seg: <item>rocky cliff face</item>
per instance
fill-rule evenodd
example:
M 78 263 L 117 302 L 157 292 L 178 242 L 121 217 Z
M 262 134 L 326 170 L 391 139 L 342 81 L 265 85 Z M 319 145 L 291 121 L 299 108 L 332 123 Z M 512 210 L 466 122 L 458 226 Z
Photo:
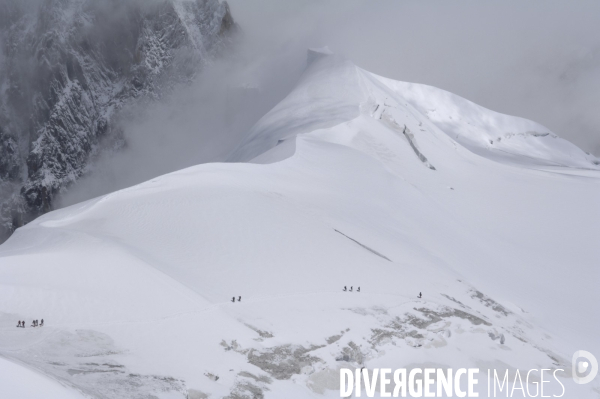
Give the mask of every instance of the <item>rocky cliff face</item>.
M 0 0 L 0 242 L 18 227 L 35 217 L 52 209 L 53 199 L 61 190 L 65 190 L 87 172 L 88 161 L 105 148 L 119 148 L 124 142 L 115 121 L 120 109 L 126 104 L 143 99 L 158 99 L 176 84 L 192 79 L 202 66 L 231 42 L 236 27 L 226 3 L 214 0 Z

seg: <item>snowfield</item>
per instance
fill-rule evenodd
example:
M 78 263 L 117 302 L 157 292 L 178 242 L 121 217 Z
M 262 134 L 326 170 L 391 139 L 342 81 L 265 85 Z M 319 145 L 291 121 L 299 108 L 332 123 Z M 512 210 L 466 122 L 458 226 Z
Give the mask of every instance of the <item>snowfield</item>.
M 298 86 L 254 127 L 228 163 L 200 165 L 43 216 L 19 230 L 0 248 L 0 371 L 0 397 L 17 397 L 14 374 L 39 390 L 39 398 L 93 397 L 98 398 L 302 398 L 339 397 L 339 368 L 480 367 L 479 397 L 487 397 L 487 369 L 508 370 L 511 378 L 530 369 L 557 369 L 567 398 L 599 398 L 600 380 L 577 386 L 570 377 L 572 352 L 581 348 L 600 356 L 599 289 L 600 168 L 597 160 L 535 122 L 492 112 L 450 93 L 432 87 L 389 80 L 363 70 L 325 49 L 309 51 L 309 65 Z M 561 394 L 560 384 L 548 384 L 544 395 Z M 29 328 L 32 319 L 45 319 L 44 328 Z M 15 329 L 16 321 L 26 319 L 27 329 Z

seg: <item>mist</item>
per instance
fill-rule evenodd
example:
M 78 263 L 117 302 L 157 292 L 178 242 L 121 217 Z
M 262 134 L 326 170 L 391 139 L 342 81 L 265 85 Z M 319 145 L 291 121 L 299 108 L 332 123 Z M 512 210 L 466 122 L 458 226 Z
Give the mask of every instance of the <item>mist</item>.
M 90 165 L 90 173 L 61 196 L 58 206 L 65 206 L 141 182 L 156 176 L 201 163 L 224 161 L 254 123 L 285 96 L 298 80 L 305 65 L 307 48 L 327 45 L 331 50 L 348 58 L 364 69 L 389 78 L 432 85 L 452 92 L 493 110 L 534 120 L 588 152 L 600 156 L 600 116 L 596 111 L 600 105 L 600 38 L 596 33 L 600 20 L 600 4 L 596 2 L 511 1 L 492 3 L 457 2 L 335 1 L 297 0 L 285 2 L 274 0 L 230 0 L 231 13 L 241 29 L 235 46 L 204 68 L 192 85 L 178 88 L 163 101 L 130 107 L 122 113 L 120 125 L 126 145 L 122 150 L 105 152 Z
M 202 163 L 224 161 L 242 140 L 246 132 L 266 113 L 287 95 L 300 77 L 306 65 L 306 48 L 301 45 L 263 48 L 241 31 L 233 48 L 204 67 L 191 84 L 177 86 L 174 90 L 159 101 L 142 101 L 131 105 L 122 110 L 116 122 L 117 128 L 121 132 L 125 147 L 112 150 L 108 147 L 99 152 L 100 156 L 89 163 L 89 173 L 57 198 L 57 208 L 66 206 L 137 184 L 157 176 Z

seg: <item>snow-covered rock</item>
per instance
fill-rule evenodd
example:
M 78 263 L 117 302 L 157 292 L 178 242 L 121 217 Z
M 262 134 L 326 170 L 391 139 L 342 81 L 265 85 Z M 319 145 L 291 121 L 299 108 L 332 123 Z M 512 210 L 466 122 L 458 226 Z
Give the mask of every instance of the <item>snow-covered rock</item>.
M 297 87 L 255 126 L 230 159 L 238 163 L 205 164 L 160 177 L 128 189 L 47 214 L 19 229 L 0 249 L 0 354 L 68 383 L 92 397 L 267 398 L 339 397 L 339 368 L 479 367 L 484 377 L 488 369 L 509 370 L 511 378 L 530 369 L 554 369 L 565 387 L 565 398 L 596 398 L 599 382 L 576 386 L 570 377 L 570 356 L 577 348 L 598 352 L 598 258 L 597 234 L 600 170 L 585 153 L 533 122 L 494 113 L 441 90 L 388 80 L 374 75 L 337 56 L 318 51 Z M 16 320 L 45 318 L 44 328 L 15 329 Z M 503 141 L 501 152 L 486 144 L 487 138 L 510 133 L 515 135 Z M 561 394 L 559 384 L 547 385 L 544 395 Z M 486 380 L 480 379 L 480 397 L 486 397 Z
M 100 142 L 104 140 L 103 147 L 116 148 L 124 143 L 113 122 L 116 112 L 125 104 L 136 98 L 158 98 L 175 84 L 191 79 L 201 66 L 230 40 L 230 34 L 235 28 L 227 3 L 216 0 L 169 0 L 153 1 L 131 0 L 45 0 L 38 2 L 15 0 L 1 0 L 0 6 L 0 137 L 0 237 L 34 217 L 52 209 L 52 200 L 56 193 L 76 181 L 86 170 L 89 160 L 101 149 Z M 21 208 L 11 200 L 18 191 L 23 199 Z

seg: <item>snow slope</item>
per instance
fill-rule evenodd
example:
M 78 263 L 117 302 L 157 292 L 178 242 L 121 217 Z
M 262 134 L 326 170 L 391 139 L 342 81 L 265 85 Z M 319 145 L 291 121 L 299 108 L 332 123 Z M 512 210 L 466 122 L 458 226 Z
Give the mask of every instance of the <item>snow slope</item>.
M 24 367 L 0 358 L 0 374 L 2 377 L 2 397 L 6 398 L 35 399 L 45 397 L 71 399 L 80 399 L 85 397 L 76 392 L 68 389 L 51 379 L 45 377 Z
M 474 367 L 503 370 L 558 369 L 568 398 L 598 398 L 599 380 L 578 387 L 569 377 L 571 353 L 580 348 L 599 354 L 598 287 L 600 171 L 594 159 L 534 122 L 494 113 L 442 90 L 380 78 L 327 51 L 311 50 L 306 74 L 290 95 L 260 120 L 230 159 L 238 163 L 199 165 L 106 196 L 42 216 L 16 232 L 0 249 L 0 355 L 27 365 L 97 398 L 221 398 L 282 398 L 339 397 L 339 367 Z M 15 329 L 16 320 L 45 319 L 44 328 Z

